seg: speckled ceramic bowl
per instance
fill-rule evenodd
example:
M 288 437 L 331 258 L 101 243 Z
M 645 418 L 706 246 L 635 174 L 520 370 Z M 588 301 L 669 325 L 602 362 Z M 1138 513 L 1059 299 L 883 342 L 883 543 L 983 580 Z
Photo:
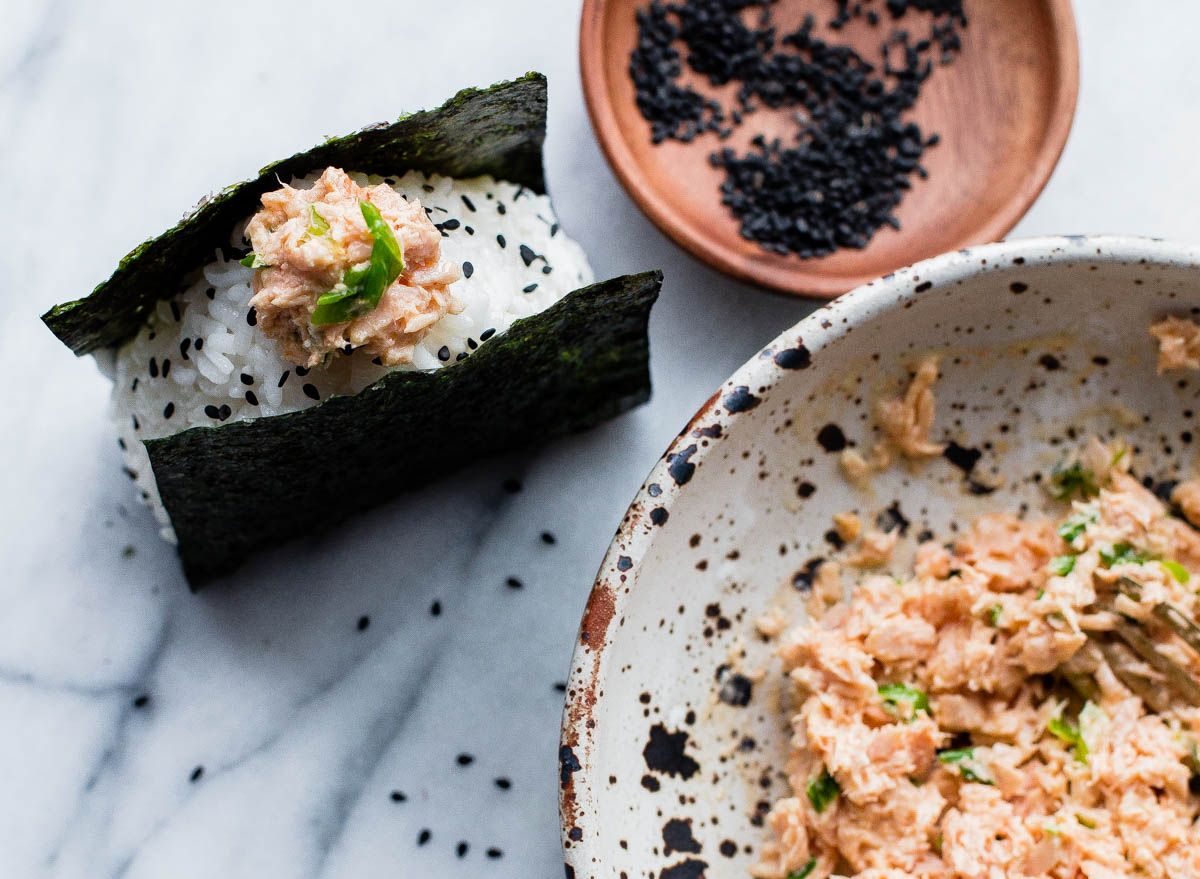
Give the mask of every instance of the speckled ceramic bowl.
M 908 522 L 907 543 L 926 528 L 939 535 L 987 510 L 1037 509 L 1046 499 L 1036 481 L 1078 437 L 1121 434 L 1133 440 L 1137 475 L 1165 481 L 1192 467 L 1193 408 L 1200 413 L 1200 376 L 1158 378 L 1148 324 L 1165 313 L 1200 314 L 1200 248 L 1135 238 L 1071 237 L 1006 242 L 943 255 L 868 284 L 810 315 L 741 368 L 687 424 L 633 501 L 602 566 L 583 619 L 568 687 L 560 760 L 563 843 L 568 877 L 683 879 L 745 877 L 766 834 L 761 815 L 787 788 L 781 773 L 789 736 L 779 670 L 753 622 L 773 602 L 798 612 L 813 560 L 831 555 L 831 515 L 852 508 L 869 521 L 888 508 Z M 900 465 L 875 478 L 869 490 L 854 489 L 840 474 L 837 451 L 843 442 L 869 449 L 874 437 L 873 402 L 906 386 L 910 360 L 929 349 L 943 353 L 934 438 L 955 443 L 955 454 L 909 470 Z

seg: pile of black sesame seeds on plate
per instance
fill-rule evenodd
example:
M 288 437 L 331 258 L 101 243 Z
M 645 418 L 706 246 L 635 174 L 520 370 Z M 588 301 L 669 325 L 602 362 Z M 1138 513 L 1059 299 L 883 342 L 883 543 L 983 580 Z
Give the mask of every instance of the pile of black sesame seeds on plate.
M 726 146 L 711 153 L 710 161 L 727 175 L 720 188 L 722 200 L 739 222 L 742 236 L 771 252 L 805 259 L 827 255 L 839 248 L 864 248 L 883 225 L 900 228 L 894 211 L 911 185 L 911 175 L 928 176 L 920 161 L 925 150 L 939 142 L 938 134 L 926 136 L 916 124 L 903 118 L 937 63 L 950 64 L 961 48 L 960 29 L 968 25 L 962 0 L 881 0 L 880 5 L 896 23 L 910 12 L 930 18 L 928 35 L 913 40 L 908 31 L 895 27 L 881 44 L 882 66 L 870 63 L 849 46 L 827 42 L 814 34 L 815 20 L 811 14 L 796 31 L 778 36 L 771 11 L 778 0 L 683 0 L 677 4 L 654 0 L 637 12 L 638 44 L 631 57 L 630 70 L 641 115 L 649 122 L 655 144 L 671 139 L 686 143 L 709 134 L 723 141 L 760 109 L 792 109 L 797 130 L 793 144 L 755 135 L 750 152 L 740 155 Z M 828 25 L 836 31 L 860 16 L 873 28 L 883 19 L 870 0 L 833 0 L 837 10 Z M 737 82 L 736 107 L 729 107 L 681 82 L 685 65 L 716 88 Z

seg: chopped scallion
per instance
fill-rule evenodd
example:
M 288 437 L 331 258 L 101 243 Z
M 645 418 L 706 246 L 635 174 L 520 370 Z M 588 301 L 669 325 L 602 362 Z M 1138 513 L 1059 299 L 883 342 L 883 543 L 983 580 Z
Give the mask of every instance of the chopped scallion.
M 1188 570 L 1178 562 L 1173 560 L 1159 560 L 1159 564 L 1171 574 L 1177 582 L 1184 584 L 1188 583 L 1190 579 L 1190 574 Z
M 1058 500 L 1068 500 L 1077 495 L 1084 499 L 1093 497 L 1100 493 L 1095 474 L 1077 461 L 1069 466 L 1065 467 L 1061 465 L 1055 467 L 1051 474 L 1050 483 L 1054 490 L 1053 495 Z
M 376 207 L 368 202 L 360 202 L 360 207 L 368 229 L 374 240 L 369 262 L 350 268 L 344 273 L 342 283 L 319 298 L 311 319 L 313 326 L 319 326 L 347 322 L 374 310 L 387 289 L 404 270 L 402 249 L 393 232 Z
M 878 691 L 883 701 L 883 707 L 889 713 L 894 715 L 907 722 L 915 721 L 917 712 L 923 711 L 930 714 L 930 704 L 927 695 L 922 691 L 902 683 L 890 683 L 879 686 Z
M 827 769 L 823 767 L 821 773 L 810 781 L 806 790 L 807 796 L 814 809 L 819 813 L 823 812 L 838 796 L 840 792 L 840 786 Z
M 330 225 L 317 210 L 315 205 L 309 205 L 310 216 L 307 231 L 309 235 L 318 236 L 322 236 L 328 233 L 330 229 Z
M 1111 568 L 1115 565 L 1131 563 L 1136 564 L 1143 564 L 1147 559 L 1147 555 L 1126 542 L 1118 542 L 1107 546 L 1100 546 L 1099 551 L 1100 559 L 1106 568 Z
M 1047 728 L 1049 732 L 1072 747 L 1075 759 L 1080 763 L 1087 764 L 1088 748 L 1077 723 L 1071 722 L 1060 716 L 1056 716 L 1049 721 Z
M 944 764 L 957 766 L 964 781 L 981 783 L 991 785 L 995 783 L 991 778 L 984 764 L 980 763 L 975 759 L 974 748 L 964 748 L 962 749 L 950 749 L 938 752 L 937 756 L 939 761 Z
M 1066 519 L 1057 530 L 1058 535 L 1069 544 L 1073 544 L 1085 531 L 1088 525 L 1096 522 L 1098 517 L 1095 507 L 1083 507 Z
M 799 869 L 788 874 L 787 879 L 806 879 L 813 871 L 817 865 L 816 858 L 810 858 L 804 866 Z
M 1075 566 L 1077 555 L 1064 555 L 1052 558 L 1049 564 L 1051 573 L 1058 576 L 1066 576 L 1072 572 Z

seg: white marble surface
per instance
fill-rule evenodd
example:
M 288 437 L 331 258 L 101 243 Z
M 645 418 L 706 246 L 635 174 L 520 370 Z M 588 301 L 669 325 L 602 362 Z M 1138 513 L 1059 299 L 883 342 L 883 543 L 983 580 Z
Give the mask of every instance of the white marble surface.
M 0 875 L 18 877 L 560 877 L 555 764 L 562 681 L 591 578 L 630 497 L 675 431 L 729 372 L 812 305 L 766 295 L 719 278 L 675 249 L 644 220 L 615 183 L 590 135 L 575 68 L 578 3 L 570 0 L 443 0 L 441 21 L 413 0 L 273 3 L 224 0 L 4 0 L 0 44 L 0 171 L 2 182 L 0 365 L 6 388 L 0 491 Z M 170 548 L 159 543 L 147 512 L 131 502 L 105 412 L 107 385 L 89 361 L 75 361 L 36 320 L 46 306 L 87 292 L 133 244 L 171 224 L 198 196 L 318 140 L 528 69 L 541 69 L 552 78 L 547 171 L 563 224 L 589 248 L 600 276 L 661 265 L 668 279 L 652 323 L 654 402 L 586 436 L 558 443 L 540 453 L 480 465 L 433 491 L 399 501 L 306 548 L 266 554 L 225 588 L 189 596 Z M 1188 0 L 1157 0 L 1135 16 L 1126 0 L 1080 0 L 1083 85 L 1076 125 L 1059 171 L 1017 233 L 1108 231 L 1200 238 L 1200 167 L 1197 163 L 1200 7 Z M 508 476 L 524 481 L 518 495 L 501 490 Z

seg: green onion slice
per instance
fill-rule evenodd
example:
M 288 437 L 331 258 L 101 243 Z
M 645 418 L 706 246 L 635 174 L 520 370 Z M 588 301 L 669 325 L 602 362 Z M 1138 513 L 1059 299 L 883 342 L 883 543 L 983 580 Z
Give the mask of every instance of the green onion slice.
M 902 683 L 890 683 L 879 686 L 878 691 L 883 701 L 883 706 L 886 711 L 908 722 L 914 722 L 917 712 L 923 711 L 930 715 L 930 703 L 927 695 L 922 691 Z
M 389 224 L 385 221 L 377 208 L 368 202 L 360 202 L 360 207 L 369 232 L 374 239 L 369 262 L 352 267 L 344 273 L 342 282 L 331 291 L 321 296 L 312 316 L 312 325 L 319 326 L 348 322 L 371 312 L 377 307 L 384 293 L 404 270 L 402 249 Z
M 823 767 L 821 773 L 810 780 L 806 790 L 807 796 L 814 809 L 819 813 L 823 812 L 838 796 L 840 792 L 840 786 L 827 769 Z

